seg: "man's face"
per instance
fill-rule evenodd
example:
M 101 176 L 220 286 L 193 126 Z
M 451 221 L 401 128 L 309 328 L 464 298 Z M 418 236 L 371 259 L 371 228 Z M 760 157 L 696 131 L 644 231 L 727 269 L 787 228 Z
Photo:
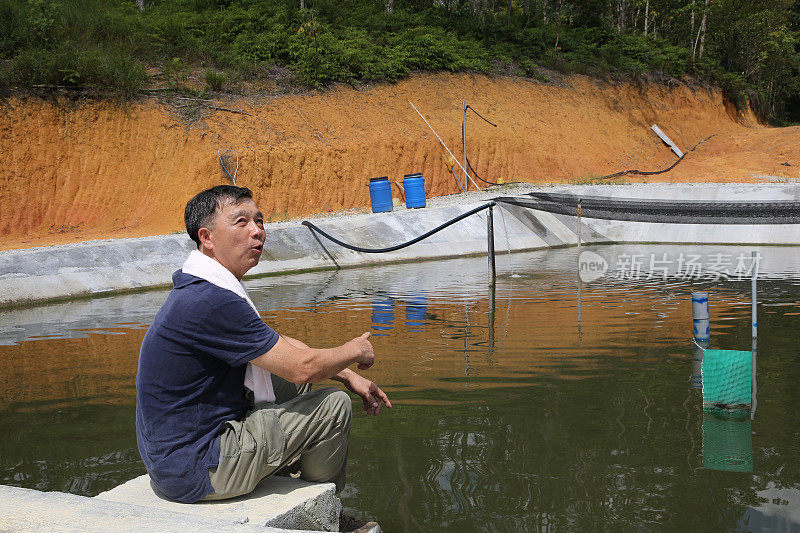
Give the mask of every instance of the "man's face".
M 253 201 L 249 199 L 245 199 L 236 204 L 229 200 L 225 201 L 215 212 L 215 218 L 210 228 L 201 228 L 200 233 L 201 241 L 206 249 L 210 251 L 213 257 L 231 272 L 240 280 L 246 272 L 258 263 L 265 240 L 265 233 L 263 223 L 263 216 Z

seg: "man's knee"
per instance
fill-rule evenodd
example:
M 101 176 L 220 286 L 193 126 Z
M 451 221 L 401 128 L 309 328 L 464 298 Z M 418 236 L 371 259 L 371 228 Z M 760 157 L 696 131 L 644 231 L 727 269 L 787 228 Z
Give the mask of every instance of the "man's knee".
M 340 424 L 345 425 L 349 425 L 352 418 L 352 402 L 350 397 L 347 392 L 341 390 L 337 390 L 331 393 L 325 401 L 329 404 L 329 408 Z
M 312 425 L 318 429 L 317 438 L 309 447 L 302 452 L 300 457 L 301 463 L 300 469 L 302 478 L 309 481 L 336 483 L 338 493 L 344 486 L 346 471 L 348 443 L 352 416 L 352 401 L 346 392 L 332 388 L 319 390 L 317 394 L 325 394 L 316 413 L 324 423 Z
M 331 387 L 327 387 L 320 390 L 326 392 L 325 397 L 320 404 L 321 411 L 318 412 L 320 416 L 331 421 L 335 427 L 340 428 L 349 427 L 351 419 L 353 418 L 353 403 L 349 396 L 346 392 Z

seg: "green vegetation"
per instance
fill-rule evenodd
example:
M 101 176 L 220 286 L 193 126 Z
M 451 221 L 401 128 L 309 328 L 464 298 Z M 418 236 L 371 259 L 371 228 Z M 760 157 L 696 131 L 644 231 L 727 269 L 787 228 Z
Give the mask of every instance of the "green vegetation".
M 206 82 L 208 86 L 212 91 L 217 92 L 221 91 L 227 81 L 227 77 L 224 73 L 220 73 L 210 70 L 206 70 L 204 77 Z
M 332 82 L 395 81 L 415 70 L 513 72 L 546 82 L 548 70 L 605 77 L 654 77 L 661 79 L 688 76 L 722 86 L 736 103 L 751 101 L 764 116 L 779 121 L 800 119 L 800 56 L 798 52 L 798 6 L 789 0 L 427 0 L 153 0 L 140 12 L 133 0 L 0 0 L 0 89 L 64 86 L 130 98 L 156 83 L 171 90 L 201 95 L 204 90 L 237 92 L 247 83 L 270 79 L 320 88 Z M 200 85 L 190 83 L 198 72 Z

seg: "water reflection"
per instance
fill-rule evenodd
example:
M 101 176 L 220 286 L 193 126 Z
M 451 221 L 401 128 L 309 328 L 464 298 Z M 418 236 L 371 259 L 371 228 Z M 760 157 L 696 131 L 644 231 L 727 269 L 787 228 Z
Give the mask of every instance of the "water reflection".
M 411 332 L 420 332 L 425 324 L 427 307 L 427 296 L 423 293 L 416 293 L 409 298 L 405 303 L 405 311 L 406 325 L 412 327 L 408 330 Z
M 753 472 L 752 430 L 750 417 L 746 415 L 735 416 L 718 410 L 704 413 L 702 426 L 703 436 L 703 466 L 710 469 L 735 472 Z
M 797 249 L 765 249 L 760 351 L 769 355 L 758 360 L 763 384 L 757 418 L 730 426 L 703 413 L 701 397 L 687 379 L 692 361 L 690 292 L 711 291 L 715 302 L 710 332 L 716 346 L 741 347 L 750 344 L 748 281 L 603 277 L 581 286 L 580 324 L 576 324 L 575 250 L 557 250 L 497 256 L 498 276 L 494 288 L 488 283 L 485 258 L 401 265 L 250 280 L 246 283 L 261 314 L 280 332 L 328 347 L 371 329 L 379 363 L 367 374 L 385 387 L 397 407 L 377 417 L 357 417 L 353 425 L 349 485 L 342 499 L 350 514 L 378 519 L 385 530 L 409 531 L 562 530 L 677 529 L 691 523 L 699 530 L 733 529 L 777 516 L 788 525 L 800 505 L 792 496 L 800 487 L 800 426 L 796 419 L 800 367 L 793 332 L 800 326 L 800 293 Z M 133 378 L 141 335 L 167 293 L 159 292 L 0 313 L 4 345 L 0 350 L 0 483 L 94 494 L 141 472 L 132 429 Z M 676 255 L 681 247 L 611 247 L 594 249 L 613 267 L 617 258 L 656 251 Z M 747 466 L 751 472 L 708 469 L 709 464 Z
M 708 348 L 711 342 L 707 340 L 700 340 L 699 342 L 695 336 L 694 341 L 695 341 L 694 345 L 692 361 L 692 374 L 690 380 L 691 386 L 693 389 L 702 390 L 702 366 L 704 350 Z
M 743 518 L 739 524 L 739 529 L 754 532 L 787 532 L 800 530 L 800 492 L 797 488 L 781 487 L 770 481 L 765 489 L 758 491 L 759 506 L 748 508 Z
M 78 300 L 49 305 L 8 310 L 0 310 L 0 346 L 12 346 L 30 339 L 45 339 L 86 338 L 92 333 L 118 333 L 128 329 L 146 329 L 155 313 L 165 300 L 168 293 L 162 291 L 120 296 Z
M 378 299 L 373 299 L 372 304 L 372 329 L 377 331 L 390 330 L 393 328 L 394 316 L 394 299 L 384 298 Z M 384 336 L 387 334 L 377 333 L 375 335 Z

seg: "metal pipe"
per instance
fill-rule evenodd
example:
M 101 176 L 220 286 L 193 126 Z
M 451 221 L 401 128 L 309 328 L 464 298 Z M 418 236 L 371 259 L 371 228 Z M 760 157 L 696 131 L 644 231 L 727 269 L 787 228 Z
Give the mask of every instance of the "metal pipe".
M 449 166 L 449 170 L 457 181 L 459 185 L 459 187 L 462 192 L 466 192 L 465 189 L 457 175 L 454 171 L 453 166 Z
M 461 165 L 438 134 L 414 105 L 413 103 L 409 101 L 410 104 L 428 126 L 433 132 L 439 141 L 451 157 L 461 168 L 469 180 L 478 190 L 482 190 L 472 179 L 467 172 L 464 166 Z
M 489 287 L 489 315 L 488 319 L 489 325 L 489 361 L 491 365 L 493 355 L 495 348 L 495 319 L 496 303 L 495 284 L 490 282 Z
M 466 139 L 466 105 L 465 101 L 462 101 L 462 134 L 463 154 L 464 158 L 463 169 L 466 169 L 467 165 Z M 464 182 L 466 185 L 468 191 L 468 187 L 466 170 L 464 170 Z
M 757 378 L 756 374 L 757 356 L 756 338 L 754 337 L 752 340 L 752 360 L 751 367 L 752 371 L 751 380 L 751 420 L 754 419 L 754 415 L 756 411 L 757 405 Z
M 493 206 L 488 206 L 487 227 L 488 249 L 488 260 L 491 273 L 491 283 L 494 283 L 496 276 L 495 251 L 494 242 L 493 213 Z
M 582 341 L 582 331 L 581 327 L 582 313 L 582 289 L 581 266 L 580 260 L 581 250 L 581 199 L 578 199 L 577 210 L 577 255 L 578 277 L 578 291 L 577 298 L 578 320 L 578 327 L 579 341 Z

